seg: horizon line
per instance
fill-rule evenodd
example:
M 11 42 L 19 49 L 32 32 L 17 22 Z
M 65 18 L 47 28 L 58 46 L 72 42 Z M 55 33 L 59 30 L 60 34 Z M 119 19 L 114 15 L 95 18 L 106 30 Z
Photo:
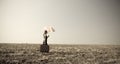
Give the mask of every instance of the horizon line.
M 73 44 L 69 43 L 70 44 L 66 43 L 55 43 L 57 44 L 53 43 L 51 43 L 47 45 L 120 45 L 120 44 L 114 43 L 115 44 L 111 43 L 88 43 L 90 44 L 86 43 L 77 43 Z M 0 44 L 43 44 L 41 43 L 32 43 L 34 42 L 29 43 L 21 42 L 23 43 L 18 42 L 14 43 L 12 42 L 8 42 L 10 43 L 6 42 L 2 43 L 0 41 Z

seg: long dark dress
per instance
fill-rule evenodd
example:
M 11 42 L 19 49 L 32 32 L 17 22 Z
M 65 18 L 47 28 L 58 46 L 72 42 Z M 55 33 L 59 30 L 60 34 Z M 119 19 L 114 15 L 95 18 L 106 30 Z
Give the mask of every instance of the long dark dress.
M 48 38 L 47 34 L 43 34 L 44 39 L 43 44 L 43 45 L 47 45 L 47 38 Z

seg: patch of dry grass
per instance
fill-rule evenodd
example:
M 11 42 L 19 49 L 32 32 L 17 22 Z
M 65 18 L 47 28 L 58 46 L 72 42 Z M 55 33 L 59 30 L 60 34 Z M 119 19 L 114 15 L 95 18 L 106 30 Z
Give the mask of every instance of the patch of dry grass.
M 0 44 L 0 64 L 119 64 L 120 62 L 120 45 L 50 45 L 50 52 L 48 53 L 42 53 L 39 51 L 40 45 L 38 44 Z

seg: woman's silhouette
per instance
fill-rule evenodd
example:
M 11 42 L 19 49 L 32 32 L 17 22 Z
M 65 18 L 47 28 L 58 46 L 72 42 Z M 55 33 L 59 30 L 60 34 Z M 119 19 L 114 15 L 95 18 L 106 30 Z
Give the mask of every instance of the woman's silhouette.
M 45 30 L 43 36 L 44 38 L 43 45 L 47 45 L 47 40 L 49 36 L 49 35 L 46 34 L 48 33 L 47 30 Z

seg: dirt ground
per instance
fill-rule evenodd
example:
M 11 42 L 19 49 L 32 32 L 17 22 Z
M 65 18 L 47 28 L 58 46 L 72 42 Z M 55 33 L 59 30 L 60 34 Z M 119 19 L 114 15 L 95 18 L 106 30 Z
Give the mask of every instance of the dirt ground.
M 50 52 L 48 53 L 41 53 L 40 50 L 40 44 L 0 44 L 0 64 L 120 64 L 120 45 L 50 45 Z

